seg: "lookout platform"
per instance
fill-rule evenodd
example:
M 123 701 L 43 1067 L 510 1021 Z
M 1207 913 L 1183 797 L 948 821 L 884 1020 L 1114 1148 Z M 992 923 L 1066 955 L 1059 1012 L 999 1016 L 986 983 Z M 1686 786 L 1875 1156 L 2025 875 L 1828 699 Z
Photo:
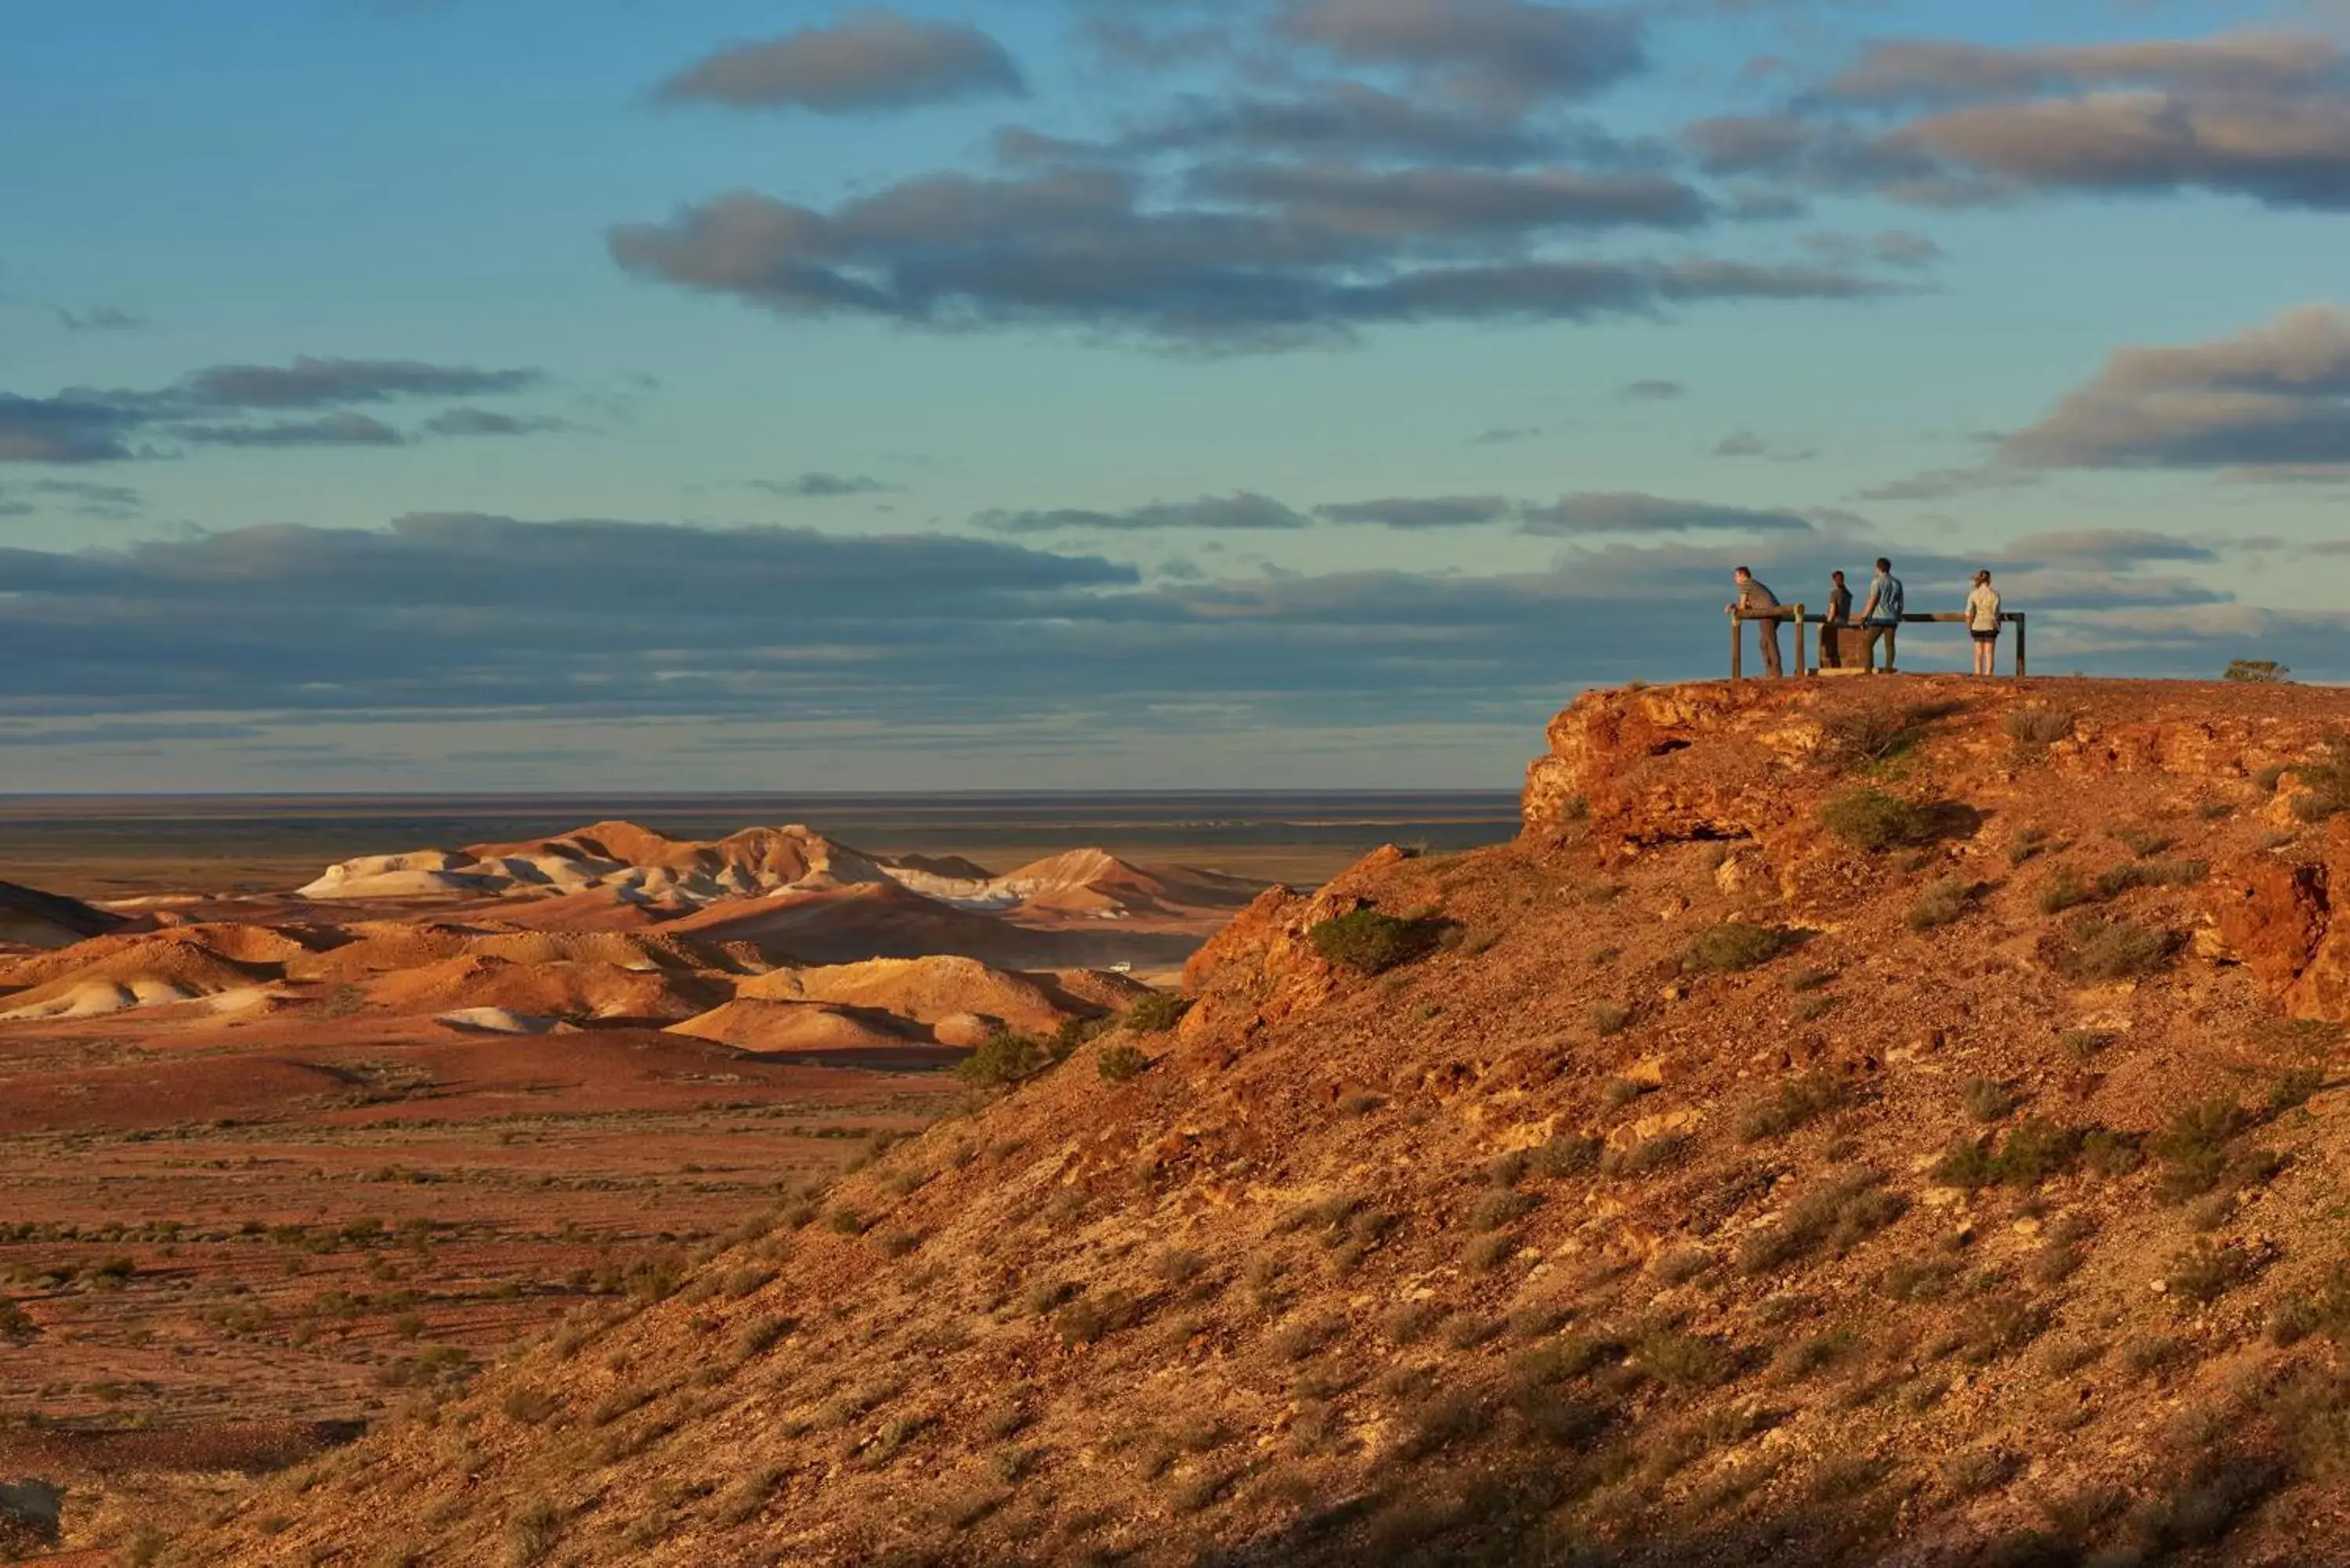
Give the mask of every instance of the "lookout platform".
M 1804 677 L 1836 676 L 1864 672 L 1864 627 L 1856 621 L 1832 621 L 1825 615 L 1813 615 L 1800 603 L 1768 610 L 1732 609 L 1729 614 L 1731 628 L 1731 680 L 1745 680 L 1743 624 L 1750 621 L 1792 623 L 1795 630 L 1795 674 Z M 2015 678 L 2028 678 L 2028 625 L 2025 612 L 2002 612 L 2001 622 L 2015 628 L 2012 654 Z M 1904 614 L 1900 624 L 1967 624 L 1964 613 Z M 1815 665 L 1811 657 L 1808 627 L 1821 628 L 1818 642 L 1819 662 Z

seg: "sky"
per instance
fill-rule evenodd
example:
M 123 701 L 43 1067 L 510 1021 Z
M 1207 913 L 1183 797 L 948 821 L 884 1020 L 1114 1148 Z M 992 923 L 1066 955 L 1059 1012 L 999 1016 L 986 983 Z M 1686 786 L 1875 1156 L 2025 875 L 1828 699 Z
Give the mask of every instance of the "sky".
M 2306 680 L 2350 680 L 2350 0 L 986 0 L 843 7 L 807 0 L 13 0 L 1 74 L 0 792 L 983 790 L 1511 787 L 1552 713 L 1588 685 L 1720 676 L 1731 568 L 1745 563 L 1790 602 L 1890 555 L 1915 610 L 1957 607 L 1978 566 L 2032 619 L 2036 670 L 2210 678 L 2235 658 L 2279 659 Z M 1962 669 L 1960 640 L 1913 633 L 1905 664 Z

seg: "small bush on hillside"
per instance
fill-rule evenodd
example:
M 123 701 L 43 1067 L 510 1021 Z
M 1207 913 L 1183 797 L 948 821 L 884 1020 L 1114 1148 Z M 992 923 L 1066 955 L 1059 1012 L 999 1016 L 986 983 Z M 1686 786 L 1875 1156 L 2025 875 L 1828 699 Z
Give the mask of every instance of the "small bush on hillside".
M 1106 1082 L 1120 1084 L 1129 1081 L 1149 1068 L 1151 1058 L 1129 1043 L 1118 1042 L 1105 1047 L 1097 1057 L 1097 1075 Z
M 2151 858 L 2172 847 L 2175 842 L 2173 838 L 2142 829 L 2131 828 L 2116 828 L 2109 831 L 2106 836 L 2128 849 L 2134 857 L 2143 859 Z
M 2093 888 L 2095 898 L 2108 901 L 2131 889 L 2146 887 L 2179 887 L 2199 885 L 2209 878 L 2209 862 L 2195 860 L 2151 861 L 2139 860 L 2113 867 L 2099 876 Z
M 1748 1105 L 1739 1115 L 1735 1130 L 1741 1141 L 1751 1144 L 1788 1134 L 1849 1104 L 1849 1091 L 1838 1080 L 1820 1072 L 1783 1082 L 1773 1096 Z
M 2175 1205 L 2216 1190 L 2228 1174 L 2233 1140 L 2251 1126 L 2251 1119 L 2232 1096 L 2221 1095 L 2173 1110 L 2149 1144 L 2152 1151 L 2165 1167 L 2156 1187 L 2157 1200 Z
M 1950 877 L 1938 882 L 1925 890 L 1907 913 L 1906 923 L 1911 930 L 1923 931 L 1953 924 L 1966 914 L 1973 902 L 1974 891 L 1963 877 Z
M 1592 1004 L 1587 1012 L 1588 1023 L 1594 1033 L 1603 1038 L 1619 1035 L 1632 1023 L 1634 1012 L 1630 1007 L 1617 1003 L 1601 1002 Z
M 1510 1224 L 1539 1206 L 1541 1199 L 1532 1194 L 1505 1189 L 1491 1189 L 1481 1195 L 1471 1208 L 1470 1222 L 1472 1229 L 1481 1231 L 1495 1231 Z
M 1661 1085 L 1649 1078 L 1619 1075 L 1610 1079 L 1602 1088 L 1601 1100 L 1604 1108 L 1609 1112 L 1618 1110 L 1637 1100 L 1658 1091 Z
M 2291 674 L 2290 668 L 2275 660 L 2241 659 L 2230 661 L 2222 678 L 2230 681 L 2246 683 L 2281 683 Z
M 992 1088 L 1014 1085 L 1039 1075 L 1055 1064 L 1057 1058 L 1045 1040 L 1006 1029 L 996 1029 L 954 1071 L 957 1077 L 978 1087 Z
M 1840 1255 L 1898 1219 L 1907 1207 L 1900 1196 L 1884 1189 L 1876 1172 L 1856 1168 L 1832 1174 L 1804 1192 L 1775 1223 L 1748 1233 L 1740 1251 L 1740 1266 L 1748 1275 L 1767 1272 L 1826 1247 Z
M 1533 1167 L 1539 1175 L 1555 1179 L 1589 1175 L 1599 1169 L 1605 1147 L 1601 1139 L 1572 1134 L 1563 1134 L 1555 1137 L 1533 1151 Z
M 2002 1120 L 2013 1110 L 2016 1103 L 2015 1094 L 2007 1085 L 1984 1077 L 1973 1077 L 1961 1085 L 1961 1103 L 1970 1116 L 1976 1121 L 1988 1123 Z
M 2007 852 L 2009 863 L 2013 867 L 2020 867 L 2045 851 L 2052 841 L 2053 836 L 2044 828 L 2033 826 L 2022 829 L 2014 836 Z
M 1650 1174 L 1679 1163 L 1688 1155 L 1695 1140 L 1685 1134 L 1665 1133 L 1603 1154 L 1600 1171 L 1612 1178 L 1630 1178 Z
M 1824 761 L 1842 770 L 1877 766 L 1908 751 L 1922 739 L 1927 725 L 1958 710 L 1954 703 L 1896 706 L 1888 703 L 1866 702 L 1831 713 L 1822 721 Z
M 2295 765 L 2291 769 L 2305 792 L 2293 797 L 2293 813 L 2303 822 L 2319 823 L 2350 809 L 2350 735 L 2335 733 L 2326 736 L 2323 758 Z
M 1715 1338 L 1679 1331 L 1659 1329 L 1645 1334 L 1636 1344 L 1634 1355 L 1639 1368 L 1659 1381 L 1678 1387 L 1695 1388 L 1712 1387 L 1729 1380 L 1736 1373 L 1736 1360 L 1727 1347 Z
M 1125 1015 L 1125 1021 L 1129 1027 L 1143 1033 L 1163 1033 L 1174 1027 L 1189 1010 L 1191 1003 L 1186 998 L 1172 992 L 1158 992 L 1137 1001 Z
M 2043 914 L 2054 915 L 2095 901 L 2095 890 L 2070 867 L 2062 867 L 2041 889 L 2035 901 Z
M 2172 1258 L 2163 1278 L 2168 1293 L 2173 1299 L 2192 1305 L 2206 1305 L 2257 1272 L 2257 1261 L 2242 1246 L 2218 1245 L 2207 1241 L 2198 1241 Z
M 1936 1165 L 1931 1175 L 1938 1185 L 1968 1189 L 2001 1185 L 2030 1189 L 2068 1169 L 2079 1161 L 2092 1134 L 2085 1129 L 2067 1127 L 2035 1117 L 2028 1117 L 2010 1131 L 2002 1145 L 1993 1133 L 1978 1139 L 1959 1139 Z
M 507 1562 L 515 1568 L 526 1568 L 542 1561 L 554 1548 L 561 1533 L 563 1514 L 556 1505 L 542 1499 L 523 1505 L 507 1519 Z
M 2020 749 L 2037 750 L 2071 739 L 2076 728 L 2076 716 L 2069 711 L 2036 706 L 2012 711 L 2003 721 L 2003 731 Z
M 1740 921 L 1728 921 L 1701 932 L 1684 950 L 1680 961 L 1685 971 L 1734 971 L 1754 968 L 1773 961 L 1798 944 L 1801 939 L 1794 932 L 1779 928 L 1760 926 Z
M 1870 853 L 1880 853 L 1900 846 L 1924 844 L 1934 836 L 1934 815 L 1923 807 L 1877 790 L 1859 790 L 1836 797 L 1822 806 L 1817 817 L 1823 827 L 1851 846 Z
M 2053 955 L 2058 971 L 2071 980 L 2088 981 L 2130 979 L 2151 973 L 2168 964 L 2177 946 L 2171 935 L 2121 919 L 2094 913 L 2078 916 L 2065 928 Z
M 1434 945 L 1435 934 L 1429 922 L 1406 919 L 1367 909 L 1316 923 L 1308 932 L 1309 940 L 1322 959 L 1373 976 L 1420 958 Z

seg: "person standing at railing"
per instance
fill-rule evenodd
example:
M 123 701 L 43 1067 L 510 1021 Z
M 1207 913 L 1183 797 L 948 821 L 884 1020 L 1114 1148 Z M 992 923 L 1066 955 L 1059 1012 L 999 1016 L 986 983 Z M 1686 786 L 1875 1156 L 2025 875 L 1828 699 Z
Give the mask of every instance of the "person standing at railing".
M 1900 580 L 1893 575 L 1890 560 L 1880 556 L 1875 563 L 1876 572 L 1863 612 L 1865 669 L 1876 672 L 1876 648 L 1881 639 L 1885 649 L 1884 673 L 1896 673 L 1898 629 L 1905 610 L 1905 593 Z
M 1824 668 L 1842 668 L 1844 656 L 1843 630 L 1850 625 L 1853 598 L 1843 570 L 1832 571 L 1825 615 L 1820 638 L 1820 665 Z
M 1739 596 L 1726 609 L 1733 615 L 1755 616 L 1779 610 L 1782 605 L 1771 589 L 1755 578 L 1749 567 L 1742 566 L 1734 569 L 1733 577 Z M 1758 640 L 1769 677 L 1783 676 L 1779 622 L 1776 618 L 1757 619 Z
M 1988 677 L 1995 675 L 1997 646 L 2002 625 L 2002 605 L 2001 596 L 1991 585 L 1991 573 L 1981 569 L 1974 575 L 1972 589 L 1966 603 L 1965 617 L 1972 642 L 1974 676 Z

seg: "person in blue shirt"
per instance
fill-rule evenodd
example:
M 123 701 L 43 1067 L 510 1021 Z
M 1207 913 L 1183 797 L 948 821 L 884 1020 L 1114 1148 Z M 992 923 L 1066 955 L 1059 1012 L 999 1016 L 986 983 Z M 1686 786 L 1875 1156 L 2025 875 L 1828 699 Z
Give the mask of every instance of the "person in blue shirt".
M 1897 635 L 1906 604 L 1901 581 L 1893 575 L 1890 560 L 1880 556 L 1875 563 L 1876 572 L 1862 615 L 1864 669 L 1876 673 L 1876 648 L 1881 639 L 1885 650 L 1884 673 L 1896 673 Z

